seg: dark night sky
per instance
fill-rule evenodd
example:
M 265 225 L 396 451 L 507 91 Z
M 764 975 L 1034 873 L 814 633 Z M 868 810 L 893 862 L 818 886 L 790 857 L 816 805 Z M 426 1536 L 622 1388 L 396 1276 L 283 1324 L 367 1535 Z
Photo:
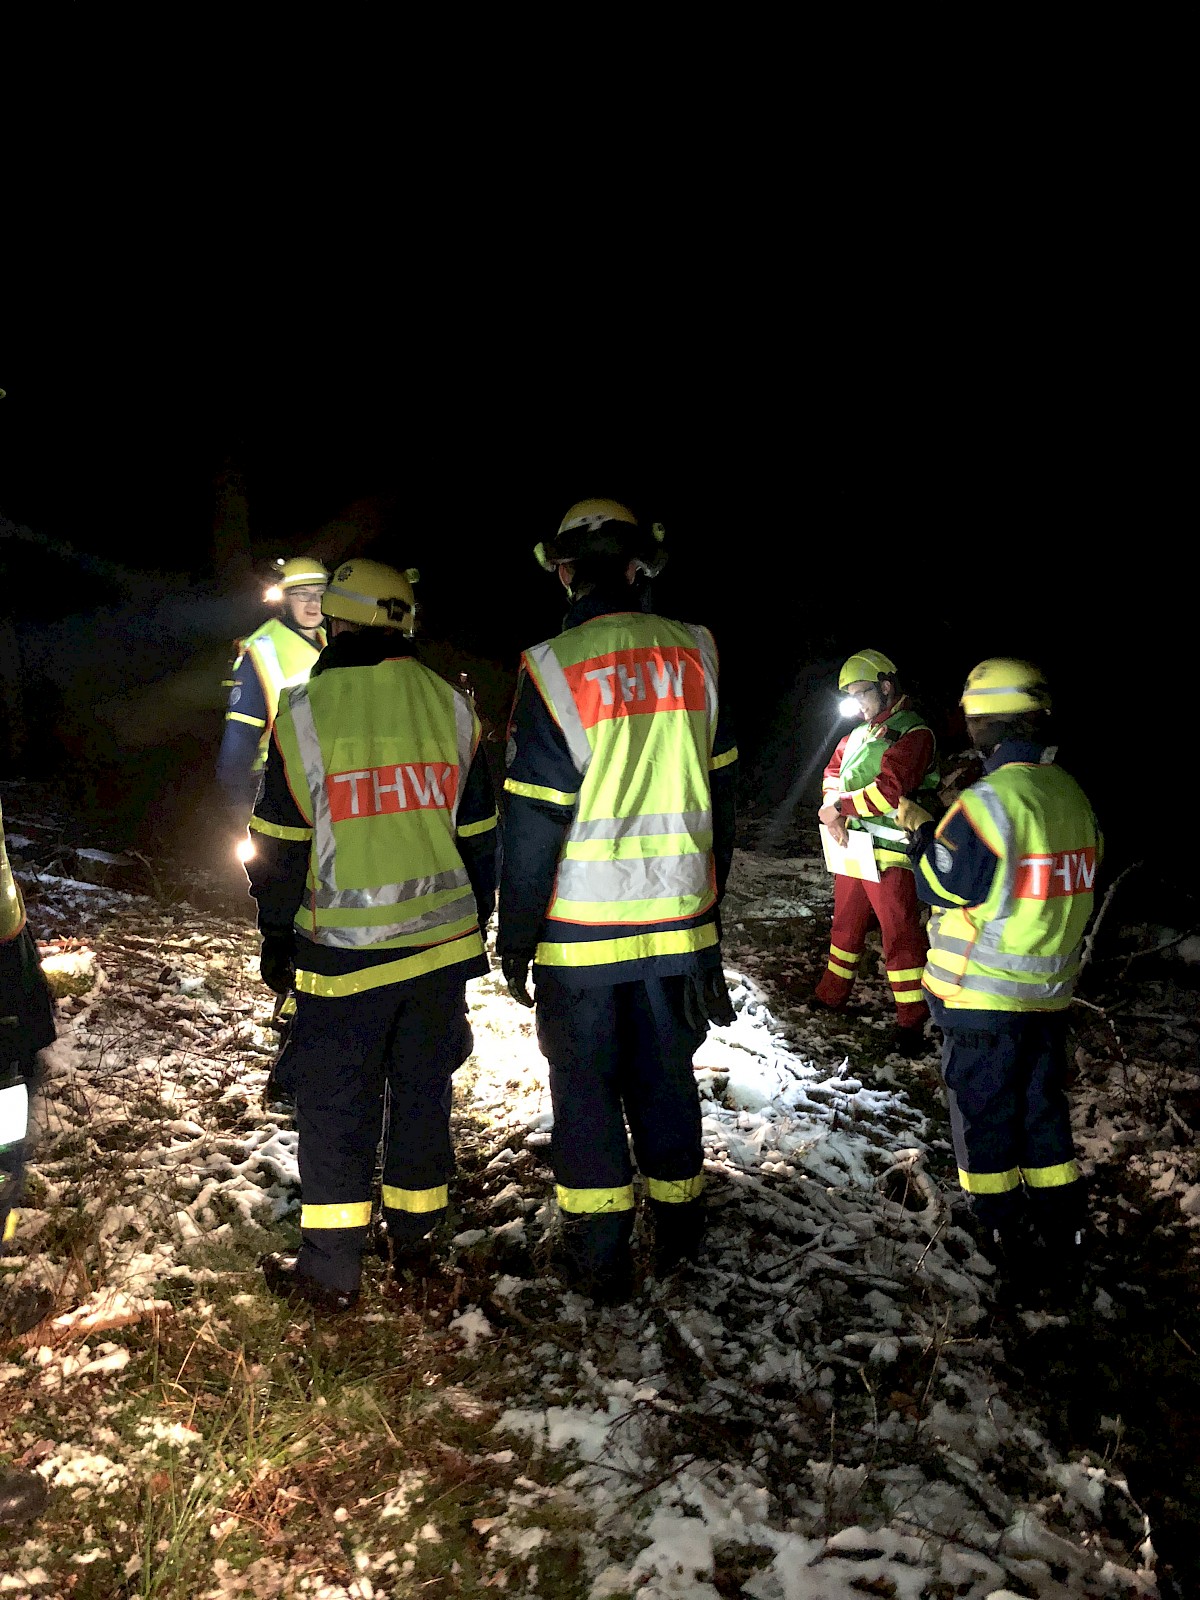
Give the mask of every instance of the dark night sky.
M 385 318 L 381 327 L 297 320 L 275 306 L 268 337 L 255 336 L 248 304 L 236 320 L 160 323 L 166 300 L 142 321 L 131 289 L 115 322 L 98 322 L 82 308 L 50 327 L 33 319 L 0 373 L 0 512 L 40 534 L 133 567 L 180 570 L 211 584 L 212 475 L 227 457 L 244 473 L 252 534 L 261 554 L 304 550 L 320 527 L 367 499 L 380 518 L 367 554 L 422 569 L 421 597 L 430 633 L 511 667 L 521 647 L 556 630 L 562 608 L 530 553 L 572 500 L 591 493 L 628 498 L 667 526 L 674 558 L 656 593 L 660 610 L 708 623 L 717 635 L 749 754 L 773 751 L 781 708 L 805 667 L 872 643 L 890 652 L 945 717 L 968 669 L 986 654 L 1020 653 L 1041 661 L 1057 687 L 1064 747 L 1107 806 L 1146 784 L 1137 747 L 1147 691 L 1180 661 L 1192 611 L 1184 556 L 1191 544 L 1167 471 L 1178 430 L 1162 401 L 1148 408 L 1135 351 L 1089 338 L 1085 307 L 1039 343 L 1015 314 L 930 342 L 927 324 L 890 323 L 882 305 L 849 336 L 839 322 L 806 324 L 794 302 L 779 295 L 733 308 L 720 335 L 679 315 L 666 338 L 643 304 L 643 322 L 618 328 L 611 306 L 530 324 L 530 296 L 499 314 L 495 299 L 453 322 Z

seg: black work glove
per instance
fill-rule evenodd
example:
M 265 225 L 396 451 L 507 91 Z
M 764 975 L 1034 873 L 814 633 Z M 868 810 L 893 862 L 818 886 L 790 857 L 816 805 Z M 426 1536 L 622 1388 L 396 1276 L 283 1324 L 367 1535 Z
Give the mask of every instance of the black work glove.
M 260 975 L 264 983 L 277 995 L 286 995 L 294 985 L 295 975 L 295 942 L 292 933 L 268 935 L 264 937 L 260 957 Z
M 706 1033 L 710 1023 L 719 1026 L 729 1026 L 734 1022 L 736 1014 L 729 997 L 722 970 L 717 967 L 687 975 L 685 979 L 683 998 L 684 1017 L 688 1026 L 696 1033 Z
M 530 1008 L 534 1006 L 534 1000 L 527 987 L 529 971 L 533 958 L 531 953 L 502 955 L 501 961 L 503 976 L 511 997 L 520 1004 Z

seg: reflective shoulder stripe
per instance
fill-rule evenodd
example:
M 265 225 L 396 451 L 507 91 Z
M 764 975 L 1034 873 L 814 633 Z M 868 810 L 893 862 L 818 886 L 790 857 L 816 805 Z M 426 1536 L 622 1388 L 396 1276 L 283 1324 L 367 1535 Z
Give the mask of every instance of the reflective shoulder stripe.
M 701 625 L 682 624 L 695 640 L 703 664 L 708 725 L 708 751 L 710 758 L 715 737 L 718 711 L 718 658 L 715 642 L 709 630 Z
M 284 676 L 275 646 L 268 634 L 262 634 L 254 638 L 250 644 L 248 652 L 254 660 L 262 676 L 273 692 L 271 698 L 276 704 L 284 680 Z
M 567 807 L 575 806 L 579 794 L 560 791 L 548 787 L 520 782 L 512 779 L 506 779 L 504 785 L 506 791 L 524 797 L 543 800 Z
M 716 771 L 728 766 L 738 760 L 738 752 L 736 746 L 719 755 L 711 758 L 709 765 L 709 771 Z
M 460 775 L 450 815 L 452 830 L 456 823 L 459 804 L 466 787 L 468 774 L 478 743 L 481 730 L 478 718 L 470 701 L 464 693 L 452 688 Z
M 289 841 L 306 842 L 312 838 L 314 830 L 310 827 L 291 827 L 272 823 L 253 815 L 249 822 L 250 829 L 271 837 Z
M 320 884 L 331 889 L 337 888 L 333 870 L 335 848 L 322 753 L 312 713 L 307 685 L 294 689 L 289 701 L 289 712 L 312 802 L 312 819 L 316 858 L 314 865 L 314 874 Z
M 549 706 L 565 737 L 572 760 L 581 775 L 586 772 L 592 758 L 592 747 L 582 723 L 565 674 L 553 651 L 551 641 L 534 647 L 525 653 L 535 684 L 547 698 Z
M 243 723 L 259 729 L 266 728 L 266 720 L 235 712 L 226 713 L 226 721 L 234 721 Z
M 461 825 L 457 830 L 459 838 L 466 838 L 478 835 L 496 828 L 498 824 L 498 813 L 493 813 L 489 818 L 473 823 Z
M 980 945 L 993 946 L 1000 944 L 1006 923 L 1012 910 L 1017 863 L 1014 850 L 1015 838 L 1014 826 L 997 792 L 985 778 L 966 792 L 979 800 L 1001 843 L 1001 860 L 1003 864 L 1003 876 L 999 886 L 999 898 L 992 915 L 980 935 Z

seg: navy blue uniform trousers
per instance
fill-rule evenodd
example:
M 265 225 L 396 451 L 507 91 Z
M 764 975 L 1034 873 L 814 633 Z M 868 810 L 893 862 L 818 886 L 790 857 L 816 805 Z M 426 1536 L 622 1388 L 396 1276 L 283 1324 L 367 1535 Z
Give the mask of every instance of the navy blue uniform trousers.
M 947 1086 L 952 1135 L 962 1186 L 969 1194 L 974 1211 L 990 1228 L 1003 1229 L 1015 1221 L 1027 1203 L 1032 1209 L 1032 1219 L 1047 1239 L 1073 1234 L 1085 1222 L 1084 1189 L 1075 1160 L 1066 1089 L 1065 1017 L 1060 1013 L 970 1013 L 968 1027 L 965 1015 L 941 1008 L 935 1020 L 943 1027 L 943 1076 Z
M 298 1269 L 333 1289 L 352 1290 L 359 1286 L 378 1147 L 383 1137 L 383 1207 L 391 1240 L 400 1249 L 413 1245 L 444 1217 L 447 1206 L 434 1204 L 455 1170 L 449 1123 L 453 1072 L 467 1060 L 473 1044 L 467 1013 L 464 981 L 450 970 L 334 999 L 298 994 L 296 1015 L 286 1060 L 285 1087 L 295 1093 L 303 1208 Z M 360 1225 L 344 1227 L 322 1225 L 334 1215 L 309 1208 L 354 1206 L 360 1215 L 364 1204 L 369 1208 Z M 404 1206 L 389 1205 L 389 1189 L 403 1193 Z M 384 1088 L 388 1090 L 388 1115 L 384 1126 Z
M 597 987 L 573 985 L 545 967 L 536 969 L 537 1041 L 547 1060 L 554 1120 L 550 1154 L 562 1210 L 574 1226 L 572 1250 L 582 1267 L 600 1273 L 615 1263 L 631 1238 L 634 1213 L 630 1189 L 633 1171 L 625 1125 L 627 1119 L 638 1167 L 644 1177 L 664 1183 L 697 1181 L 702 1171 L 701 1114 L 691 1059 L 705 1035 L 687 1024 L 683 1007 L 684 977 L 651 978 Z M 618 1191 L 611 1203 L 602 1204 L 604 1191 Z

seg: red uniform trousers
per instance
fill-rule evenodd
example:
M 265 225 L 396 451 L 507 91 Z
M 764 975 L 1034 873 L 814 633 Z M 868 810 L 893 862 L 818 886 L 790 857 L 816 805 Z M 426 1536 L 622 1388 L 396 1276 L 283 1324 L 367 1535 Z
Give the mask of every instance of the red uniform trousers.
M 870 925 L 876 919 L 881 929 L 884 957 L 900 1028 L 922 1028 L 929 1013 L 920 987 L 929 944 L 921 925 L 913 872 L 896 865 L 882 871 L 878 884 L 838 874 L 834 883 L 834 908 L 828 966 L 816 989 L 815 999 L 834 1010 L 846 1005 L 852 989 Z

